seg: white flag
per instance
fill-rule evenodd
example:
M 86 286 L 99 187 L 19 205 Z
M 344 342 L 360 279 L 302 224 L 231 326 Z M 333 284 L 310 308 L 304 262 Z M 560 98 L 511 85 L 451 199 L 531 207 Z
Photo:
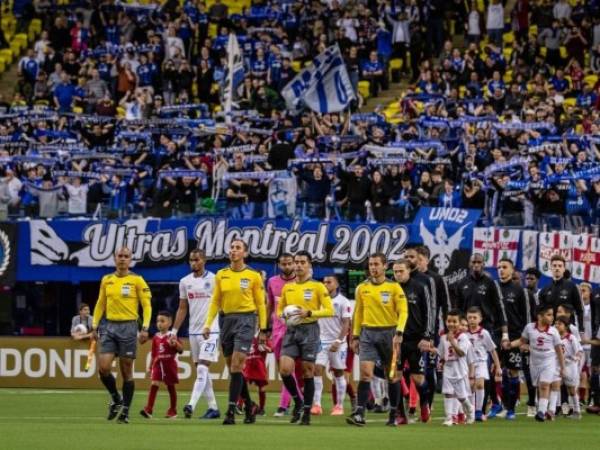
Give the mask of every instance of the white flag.
M 521 253 L 522 251 L 521 268 L 522 270 L 526 270 L 529 268 L 536 267 L 537 260 L 538 236 L 538 231 L 524 230 L 521 237 Z
M 285 100 L 288 108 L 296 111 L 302 108 L 303 104 L 312 110 L 319 113 L 338 112 L 343 110 L 356 98 L 338 44 L 328 48 L 314 59 L 311 65 L 303 70 L 283 88 L 281 94 Z
M 244 79 L 244 69 L 242 56 L 236 35 L 230 32 L 227 48 L 228 61 L 227 66 L 227 71 L 224 82 L 223 94 L 224 112 L 227 113 L 231 112 L 234 100 L 234 94 Z
M 567 267 L 570 271 L 572 258 L 572 236 L 570 232 L 566 231 L 555 231 L 551 232 L 543 232 L 539 233 L 539 269 L 543 275 L 550 277 L 552 276 L 550 260 L 553 255 L 558 254 L 562 255 L 567 262 Z

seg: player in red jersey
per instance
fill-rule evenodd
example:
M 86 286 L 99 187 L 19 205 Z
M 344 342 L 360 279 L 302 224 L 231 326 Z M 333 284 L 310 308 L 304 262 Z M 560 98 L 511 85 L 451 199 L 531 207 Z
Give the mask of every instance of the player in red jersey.
M 253 384 L 258 387 L 259 397 L 259 408 L 256 415 L 265 415 L 266 393 L 266 387 L 268 383 L 268 378 L 266 366 L 266 360 L 267 354 L 272 352 L 271 343 L 268 339 L 264 345 L 259 344 L 259 340 L 255 337 L 253 341 L 251 349 L 246 361 L 243 371 L 243 375 L 246 380 L 247 384 Z
M 177 398 L 175 386 L 178 382 L 178 368 L 176 356 L 183 352 L 183 346 L 181 342 L 172 338 L 169 332 L 172 322 L 172 315 L 167 311 L 160 311 L 157 316 L 156 323 L 159 332 L 155 334 L 152 340 L 152 354 L 151 364 L 148 372 L 150 373 L 152 382 L 146 406 L 139 413 L 146 418 L 152 418 L 153 409 L 160 382 L 164 382 L 167 387 L 170 398 L 170 406 L 166 414 L 166 418 L 177 418 L 177 412 L 176 408 Z

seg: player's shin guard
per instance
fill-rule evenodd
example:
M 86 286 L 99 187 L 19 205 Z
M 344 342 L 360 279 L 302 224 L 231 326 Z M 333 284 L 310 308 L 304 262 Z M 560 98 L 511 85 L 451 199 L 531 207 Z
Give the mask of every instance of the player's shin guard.
M 347 383 L 344 375 L 335 378 L 336 400 L 335 405 L 339 406 L 343 406 L 344 400 L 345 395 L 347 387 Z
M 228 409 L 228 414 L 232 415 L 235 414 L 236 405 L 241 393 L 244 381 L 242 373 L 238 372 L 234 373 L 231 373 L 230 378 L 229 392 Z
M 315 376 L 314 379 L 314 398 L 313 402 L 315 406 L 316 405 L 321 406 L 322 393 L 323 389 L 323 377 L 321 376 Z
M 135 385 L 133 380 L 123 381 L 123 388 L 122 386 L 123 394 L 123 400 L 124 408 L 128 410 L 130 406 L 132 401 L 135 389 Z
M 110 373 L 107 375 L 100 375 L 100 378 L 103 384 L 106 388 L 112 398 L 113 402 L 118 403 L 122 400 L 121 399 L 116 386 L 116 381 L 113 375 Z
M 357 391 L 357 406 L 356 413 L 364 417 L 364 412 L 366 408 L 366 405 L 368 401 L 370 389 L 370 381 L 360 381 L 358 385 Z
M 292 375 L 282 375 L 282 381 L 285 387 L 290 395 L 294 401 L 297 406 L 301 401 L 299 397 L 296 381 Z M 314 390 L 314 383 L 313 388 Z
M 310 414 L 310 410 L 312 406 L 314 398 L 315 390 L 315 386 L 314 377 L 308 378 L 303 378 L 304 384 L 304 414 Z

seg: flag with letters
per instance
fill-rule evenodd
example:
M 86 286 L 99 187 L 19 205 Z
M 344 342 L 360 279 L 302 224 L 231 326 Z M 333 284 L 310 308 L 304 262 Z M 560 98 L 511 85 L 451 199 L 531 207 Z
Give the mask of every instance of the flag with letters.
M 520 230 L 503 229 L 491 227 L 485 228 L 475 228 L 473 234 L 473 252 L 483 254 L 484 264 L 485 267 L 496 267 L 500 259 L 507 258 L 516 263 L 519 250 L 519 246 Z
M 580 234 L 577 236 L 573 236 L 572 265 L 572 277 L 575 279 L 595 283 L 600 283 L 600 239 L 588 234 Z
M 562 255 L 567 262 L 567 268 L 570 268 L 572 257 L 572 234 L 567 231 L 553 231 L 551 232 L 541 232 L 539 235 L 539 239 L 538 243 L 539 247 L 538 267 L 544 276 L 552 277 L 550 261 L 553 255 L 558 254 Z
M 239 46 L 237 38 L 234 33 L 230 33 L 227 48 L 227 58 L 228 58 L 226 74 L 224 78 L 223 93 L 224 112 L 226 113 L 231 112 L 233 106 L 236 106 L 234 97 L 236 97 L 238 87 L 242 84 L 245 75 L 242 55 Z
M 305 106 L 316 112 L 323 113 L 338 112 L 347 108 L 352 100 L 356 98 L 355 93 L 352 87 L 339 46 L 337 44 L 328 48 L 316 57 L 309 66 L 305 68 L 282 89 L 281 94 L 285 100 L 288 108 L 293 111 L 299 111 Z

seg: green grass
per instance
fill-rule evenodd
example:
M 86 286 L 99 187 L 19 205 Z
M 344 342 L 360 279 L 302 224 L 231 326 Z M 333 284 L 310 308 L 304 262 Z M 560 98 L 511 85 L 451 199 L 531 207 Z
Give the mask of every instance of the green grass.
M 177 449 L 261 449 L 323 449 L 363 450 L 404 449 L 414 450 L 437 449 L 541 449 L 545 450 L 597 448 L 600 436 L 598 429 L 600 417 L 586 415 L 580 423 L 561 418 L 551 423 L 537 423 L 521 414 L 515 422 L 498 419 L 481 424 L 443 428 L 441 397 L 437 396 L 432 422 L 425 424 L 417 424 L 391 429 L 384 426 L 384 415 L 368 414 L 368 426 L 360 429 L 348 426 L 342 417 L 314 417 L 311 428 L 299 427 L 288 423 L 289 417 L 277 418 L 272 416 L 279 395 L 274 393 L 268 393 L 267 417 L 259 417 L 255 425 L 243 425 L 240 417 L 235 427 L 223 427 L 220 420 L 214 421 L 157 418 L 150 420 L 143 419 L 137 414 L 146 401 L 147 392 L 140 390 L 136 392 L 130 425 L 120 425 L 105 420 L 107 396 L 103 391 L 58 391 L 26 389 L 0 389 L 0 403 L 3 407 L 0 417 L 0 448 L 8 450 L 31 449 L 90 450 Z M 154 414 L 159 417 L 166 411 L 168 399 L 165 390 L 160 390 Z M 188 398 L 188 392 L 179 392 L 179 412 Z M 203 413 L 206 407 L 201 399 L 196 412 Z M 225 404 L 225 394 L 218 393 L 219 404 Z

